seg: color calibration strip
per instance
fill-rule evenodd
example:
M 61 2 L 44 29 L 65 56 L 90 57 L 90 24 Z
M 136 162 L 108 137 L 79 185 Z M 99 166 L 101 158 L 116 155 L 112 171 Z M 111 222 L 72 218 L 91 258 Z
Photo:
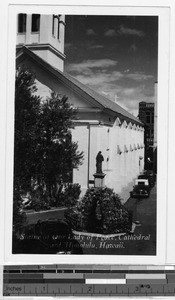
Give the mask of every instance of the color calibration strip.
M 43 265 L 27 266 L 4 266 L 3 283 L 3 288 L 4 296 L 40 296 L 79 295 L 102 295 L 106 296 L 111 295 L 132 295 L 146 296 L 148 295 L 171 296 L 175 295 L 175 266 L 111 266 L 85 265 Z

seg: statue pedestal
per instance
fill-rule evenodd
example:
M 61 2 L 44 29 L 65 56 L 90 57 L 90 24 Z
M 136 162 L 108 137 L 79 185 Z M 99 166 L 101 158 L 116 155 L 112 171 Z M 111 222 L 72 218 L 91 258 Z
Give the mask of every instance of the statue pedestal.
M 95 173 L 94 175 L 93 173 L 94 179 L 94 187 L 96 187 L 101 188 L 105 186 L 104 182 L 104 180 L 105 182 L 104 177 L 107 175 L 103 173 Z

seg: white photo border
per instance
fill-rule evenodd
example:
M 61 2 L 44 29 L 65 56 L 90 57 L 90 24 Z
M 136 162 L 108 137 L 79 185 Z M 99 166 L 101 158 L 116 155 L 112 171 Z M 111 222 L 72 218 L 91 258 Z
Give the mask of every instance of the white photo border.
M 5 210 L 4 231 L 4 237 L 3 260 L 5 264 L 46 264 L 50 263 L 73 264 L 77 263 L 82 264 L 86 263 L 95 264 L 165 264 L 167 257 L 171 251 L 169 251 L 169 234 L 167 224 L 172 226 L 172 217 L 170 222 L 166 215 L 168 203 L 168 213 L 171 213 L 172 201 L 170 203 L 170 188 L 167 192 L 167 176 L 168 170 L 167 166 L 171 167 L 170 159 L 168 164 L 168 128 L 174 120 L 170 119 L 170 124 L 168 118 L 169 96 L 173 96 L 169 86 L 170 82 L 170 39 L 173 32 L 170 32 L 171 12 L 171 4 L 167 1 L 161 1 L 154 3 L 154 1 L 132 1 L 118 1 L 117 5 L 112 1 L 106 1 L 106 4 L 96 5 L 89 2 L 84 5 L 83 1 L 79 4 L 72 5 L 70 2 L 65 5 L 60 5 L 53 2 L 49 4 L 38 2 L 34 5 L 31 1 L 26 5 L 11 3 L 8 7 L 8 39 L 6 55 L 7 55 L 5 64 L 7 72 L 7 78 L 5 90 L 5 94 L 3 108 L 5 120 L 6 131 L 5 136 L 6 140 L 5 149 L 5 162 L 3 165 L 5 170 L 5 189 L 4 206 Z M 32 13 L 50 14 L 55 13 L 57 8 L 59 14 L 88 14 L 95 15 L 99 14 L 108 15 L 151 15 L 159 17 L 159 44 L 158 67 L 158 171 L 157 194 L 157 255 L 153 256 L 140 256 L 134 255 L 130 256 L 100 255 L 23 255 L 12 254 L 12 216 L 13 194 L 13 158 L 14 136 L 14 85 L 15 63 L 16 27 L 14 26 L 16 18 L 16 14 L 21 12 Z M 169 155 L 172 155 L 172 146 L 169 150 Z M 166 244 L 168 242 L 168 251 Z M 3 223 L 3 215 L 1 220 Z

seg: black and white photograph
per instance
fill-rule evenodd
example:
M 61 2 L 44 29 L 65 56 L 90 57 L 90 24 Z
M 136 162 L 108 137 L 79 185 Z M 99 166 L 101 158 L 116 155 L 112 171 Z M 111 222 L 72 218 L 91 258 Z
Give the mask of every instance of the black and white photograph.
M 159 84 L 158 77 L 158 61 L 159 19 L 158 15 L 145 15 L 53 14 L 28 13 L 24 12 L 16 13 L 16 39 L 14 111 L 13 193 L 13 211 L 12 254 L 96 255 L 157 256 L 157 179 L 159 168 L 157 161 L 157 129 L 159 98 L 157 92 Z

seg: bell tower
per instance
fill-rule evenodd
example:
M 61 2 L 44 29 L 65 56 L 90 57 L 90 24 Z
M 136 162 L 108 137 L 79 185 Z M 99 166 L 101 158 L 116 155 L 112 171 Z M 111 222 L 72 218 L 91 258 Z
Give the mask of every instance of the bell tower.
M 64 52 L 64 44 L 65 22 L 65 15 L 51 15 L 29 14 L 18 14 L 17 19 L 17 50 L 25 46 L 37 55 L 54 67 L 61 71 L 65 70 L 64 69 L 64 61 L 65 57 Z

